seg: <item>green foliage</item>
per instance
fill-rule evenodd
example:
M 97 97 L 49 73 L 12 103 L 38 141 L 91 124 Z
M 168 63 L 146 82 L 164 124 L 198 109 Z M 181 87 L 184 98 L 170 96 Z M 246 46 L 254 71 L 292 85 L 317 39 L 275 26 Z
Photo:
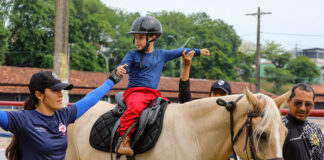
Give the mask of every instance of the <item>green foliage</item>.
M 262 57 L 269 60 L 278 68 L 284 68 L 286 64 L 290 59 L 291 57 L 290 53 L 286 52 L 280 44 L 277 44 L 273 41 L 266 41 L 265 45 L 262 47 L 261 52 Z
M 238 52 L 237 57 L 233 60 L 235 60 L 235 64 L 237 64 L 236 69 L 238 71 L 240 76 L 241 76 L 244 81 L 252 81 L 253 78 L 254 80 L 253 73 L 256 70 L 252 67 L 252 63 L 253 65 L 255 60 L 255 55 L 253 54 L 249 54 L 241 52 Z
M 298 56 L 297 58 L 289 61 L 287 65 L 287 69 L 294 75 L 298 78 L 295 79 L 295 83 L 306 82 L 311 82 L 314 78 L 319 76 L 320 74 L 320 72 L 315 63 L 311 61 L 308 57 L 302 56 Z
M 283 85 L 285 84 L 294 82 L 294 79 L 297 78 L 293 75 L 287 70 L 282 68 L 279 68 L 268 66 L 264 68 L 266 69 L 265 70 L 266 76 L 268 81 L 273 82 L 274 82 L 275 86 L 274 86 L 276 93 L 276 94 L 280 94 L 280 90 Z
M 45 64 L 46 60 L 43 58 L 48 58 L 48 55 L 52 55 L 53 52 L 54 30 L 53 31 L 55 17 L 54 13 L 55 9 L 54 1 L 34 0 L 27 1 L 21 0 L 13 0 L 11 8 L 10 15 L 8 15 L 9 24 L 7 28 L 11 33 L 9 40 L 10 41 L 9 52 L 7 52 L 5 65 L 10 65 L 18 66 L 41 67 L 48 67 L 53 66 L 50 64 Z
M 232 27 L 221 20 L 213 20 L 205 13 L 197 13 L 187 16 L 179 12 L 171 12 L 161 11 L 163 12 L 152 13 L 150 14 L 160 20 L 163 27 L 163 34 L 156 44 L 156 48 L 170 49 L 170 48 L 177 48 L 183 45 L 190 36 L 196 37 L 190 40 L 188 44 L 184 47 L 189 48 L 208 48 L 212 54 L 208 57 L 195 57 L 192 63 L 192 70 L 190 73 L 190 77 L 201 78 L 206 78 L 210 79 L 223 78 L 229 80 L 234 80 L 237 76 L 235 69 L 235 57 L 240 53 L 237 53 L 238 47 L 240 45 L 241 41 Z M 179 60 L 177 59 L 165 65 L 163 75 L 170 76 L 179 76 Z M 173 38 L 167 37 L 172 34 L 179 44 L 177 44 Z
M 277 94 L 280 94 L 281 87 L 286 84 L 294 81 L 296 77 L 288 71 L 285 67 L 287 63 L 290 59 L 291 57 L 290 53 L 286 52 L 281 45 L 276 43 L 273 41 L 266 41 L 261 50 L 261 54 L 263 58 L 270 60 L 275 67 L 265 67 L 265 70 L 266 78 L 269 82 L 273 82 L 274 84 L 275 90 Z
M 161 12 L 149 13 L 161 21 L 163 28 L 163 33 L 154 46 L 158 49 L 173 49 L 183 45 L 190 36 L 196 37 L 188 42 L 186 48 L 208 48 L 212 54 L 208 57 L 195 57 L 192 64 L 192 68 L 191 77 L 212 79 L 221 78 L 229 80 L 233 80 L 237 79 L 237 73 L 235 68 L 242 68 L 240 62 L 244 61 L 245 71 L 243 77 L 249 78 L 247 70 L 250 70 L 251 64 L 250 57 L 238 51 L 241 41 L 232 26 L 219 19 L 215 20 L 211 19 L 206 13 L 196 13 L 188 15 L 178 12 L 174 12 L 161 11 Z M 141 14 L 137 13 L 128 13 L 121 10 L 109 8 L 105 6 L 98 0 L 70 0 L 69 5 L 70 10 L 69 21 L 70 69 L 88 71 L 105 71 L 105 62 L 103 57 L 109 57 L 108 65 L 111 70 L 117 66 L 127 52 L 135 49 L 132 35 L 128 35 L 129 30 L 132 23 Z M 8 26 L 0 29 L 0 36 L 10 36 L 6 42 L 10 42 L 8 48 L 5 65 L 24 66 L 51 68 L 53 64 L 55 13 L 55 0 L 32 0 L 27 2 L 23 0 L 13 0 L 11 1 L 1 1 L 1 17 L 8 17 Z M 179 58 L 166 64 L 162 75 L 167 76 L 179 76 Z M 168 35 L 174 36 L 180 44 L 178 45 Z M 104 56 L 98 56 L 99 50 Z M 6 49 L 4 42 L 1 47 Z M 7 31 L 8 34 L 2 34 Z M 241 58 L 239 61 L 237 57 Z
M 5 27 L 4 28 L 4 23 L 2 19 L 0 19 L 0 65 L 4 64 L 5 60 L 5 52 L 7 52 L 8 48 L 8 41 L 9 33 Z
M 95 46 L 92 45 L 86 42 L 80 42 L 82 43 L 75 44 L 71 46 L 70 65 L 70 69 L 74 70 L 89 71 L 105 71 L 101 69 L 101 68 L 98 63 L 98 56 L 96 51 Z

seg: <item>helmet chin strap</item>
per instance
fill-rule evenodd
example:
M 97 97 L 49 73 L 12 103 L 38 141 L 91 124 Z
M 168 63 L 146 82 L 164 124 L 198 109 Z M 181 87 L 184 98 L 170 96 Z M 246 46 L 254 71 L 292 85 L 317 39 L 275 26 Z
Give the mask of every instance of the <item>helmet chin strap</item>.
M 148 35 L 146 35 L 146 44 L 145 48 L 144 48 L 141 50 L 136 50 L 141 53 L 141 58 L 140 67 L 140 71 L 142 69 L 144 62 L 144 55 L 147 50 L 148 50 L 148 46 L 149 47 L 151 42 L 156 41 L 156 38 L 153 39 L 149 41 L 148 39 Z

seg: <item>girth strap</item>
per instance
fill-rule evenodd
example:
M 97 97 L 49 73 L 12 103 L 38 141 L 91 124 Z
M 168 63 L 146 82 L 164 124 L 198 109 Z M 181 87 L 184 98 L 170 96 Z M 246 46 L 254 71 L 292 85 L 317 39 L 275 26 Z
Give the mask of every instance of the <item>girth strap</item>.
M 111 139 L 110 146 L 111 160 L 113 160 L 113 154 L 112 156 L 113 150 L 113 143 L 115 135 L 116 132 L 120 124 L 120 119 L 118 119 L 113 128 L 112 131 Z

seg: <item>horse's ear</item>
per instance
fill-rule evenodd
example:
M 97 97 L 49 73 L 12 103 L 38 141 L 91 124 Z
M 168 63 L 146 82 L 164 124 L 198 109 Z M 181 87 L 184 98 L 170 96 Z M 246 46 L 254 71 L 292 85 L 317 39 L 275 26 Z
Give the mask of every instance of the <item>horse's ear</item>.
M 260 112 L 261 110 L 260 106 L 264 104 L 265 106 L 265 102 L 266 101 L 262 100 L 261 101 L 255 96 L 254 95 L 245 85 L 245 94 L 249 103 L 253 106 L 252 107 L 253 112 Z
M 286 103 L 288 99 L 291 94 L 292 89 L 289 89 L 287 92 L 280 96 L 275 98 L 274 100 L 279 110 L 283 105 L 284 107 L 285 102 Z
M 258 100 L 249 89 L 245 86 L 245 94 L 249 103 L 253 106 L 257 105 L 258 101 L 257 103 Z

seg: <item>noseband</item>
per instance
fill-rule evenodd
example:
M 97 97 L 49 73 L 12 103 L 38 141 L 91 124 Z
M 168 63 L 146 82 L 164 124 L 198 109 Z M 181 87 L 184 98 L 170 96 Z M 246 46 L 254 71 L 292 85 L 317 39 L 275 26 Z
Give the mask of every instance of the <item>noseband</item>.
M 257 157 L 255 147 L 253 143 L 253 137 L 252 118 L 257 117 L 263 117 L 265 113 L 261 112 L 252 112 L 250 109 L 249 112 L 247 114 L 247 118 L 246 120 L 237 133 L 234 138 L 234 126 L 233 113 L 237 103 L 244 95 L 240 95 L 233 103 L 233 101 L 227 102 L 220 98 L 219 97 L 216 101 L 217 105 L 224 106 L 229 113 L 230 111 L 230 128 L 231 136 L 232 150 L 234 157 L 235 160 L 237 160 L 236 154 L 234 149 L 234 145 L 237 140 L 243 131 L 243 130 L 246 126 L 246 134 L 244 147 L 244 151 L 246 151 L 247 156 L 249 159 L 246 148 L 248 139 L 249 139 L 249 145 L 251 153 L 251 158 L 254 160 L 258 160 L 259 158 Z

